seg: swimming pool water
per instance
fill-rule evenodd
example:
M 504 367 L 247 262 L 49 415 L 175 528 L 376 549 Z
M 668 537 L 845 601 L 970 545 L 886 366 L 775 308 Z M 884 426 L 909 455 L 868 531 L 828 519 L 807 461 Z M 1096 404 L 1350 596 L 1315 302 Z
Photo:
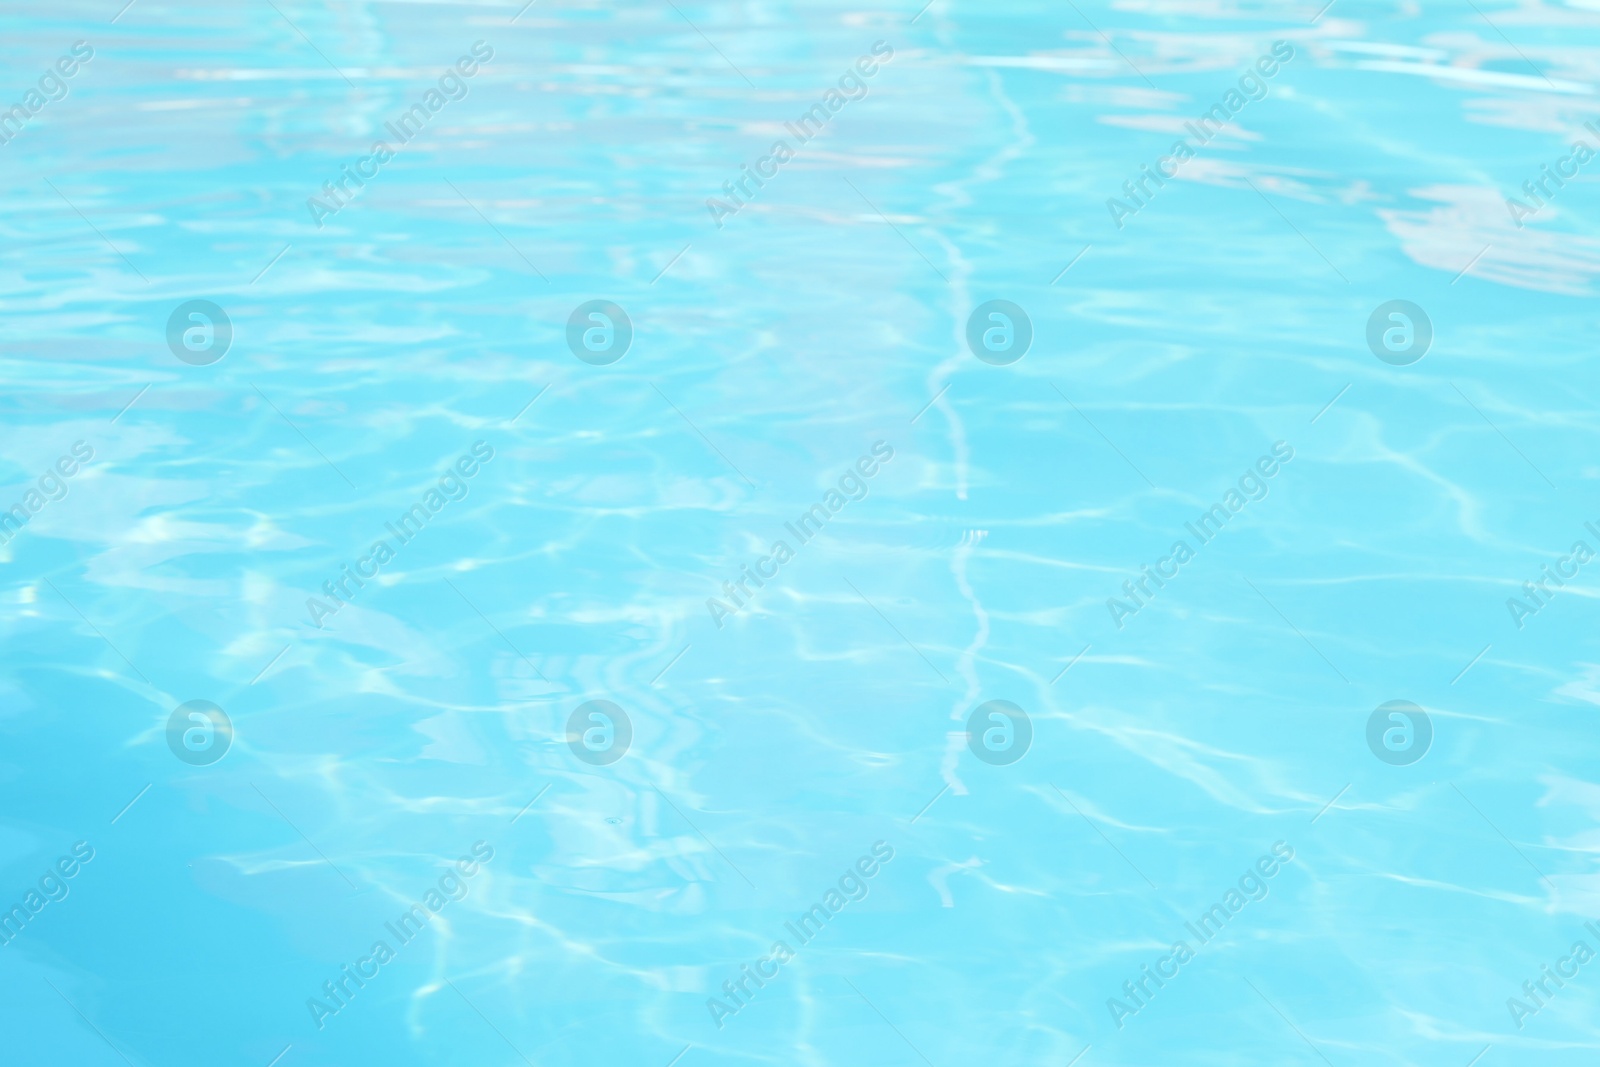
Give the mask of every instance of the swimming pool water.
M 0 987 L 8 1064 L 310 1065 L 1138 1064 L 1591 1064 L 1600 1038 L 1596 591 L 1600 534 L 1594 358 L 1600 3 L 1196 0 L 928 5 L 260 2 L 65 1 L 1 14 L 2 315 Z

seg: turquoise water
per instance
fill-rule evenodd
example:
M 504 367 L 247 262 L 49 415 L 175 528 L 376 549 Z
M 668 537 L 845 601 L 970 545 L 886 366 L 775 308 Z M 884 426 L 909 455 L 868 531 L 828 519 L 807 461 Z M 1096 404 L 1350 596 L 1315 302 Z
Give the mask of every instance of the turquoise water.
M 1180 2 L 899 6 L 265 3 L 71 2 L 12 6 L 0 19 L 4 426 L 0 961 L 8 1065 L 930 1064 L 1592 1064 L 1600 1040 L 1594 602 L 1600 545 L 1594 333 L 1600 3 Z

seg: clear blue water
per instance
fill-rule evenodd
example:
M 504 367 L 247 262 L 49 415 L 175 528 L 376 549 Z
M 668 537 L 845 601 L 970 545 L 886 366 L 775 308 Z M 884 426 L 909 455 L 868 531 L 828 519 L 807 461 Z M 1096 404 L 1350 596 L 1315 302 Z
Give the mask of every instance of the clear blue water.
M 0 146 L 4 500 L 0 797 L 0 1001 L 8 1064 L 156 1065 L 1027 1064 L 1592 1064 L 1597 1050 L 1600 952 L 1595 718 L 1600 676 L 1593 622 L 1600 520 L 1600 373 L 1592 357 L 1600 196 L 1572 141 L 1600 149 L 1600 3 L 1133 2 L 892 5 L 264 3 L 12 3 L 0 19 L 9 141 Z M 981 321 L 1003 351 L 974 354 L 967 320 L 992 299 L 1025 313 Z M 1220 102 L 1227 120 L 1202 141 L 1186 128 Z M 789 127 L 809 112 L 827 121 L 804 143 Z M 769 176 L 730 202 L 743 164 Z

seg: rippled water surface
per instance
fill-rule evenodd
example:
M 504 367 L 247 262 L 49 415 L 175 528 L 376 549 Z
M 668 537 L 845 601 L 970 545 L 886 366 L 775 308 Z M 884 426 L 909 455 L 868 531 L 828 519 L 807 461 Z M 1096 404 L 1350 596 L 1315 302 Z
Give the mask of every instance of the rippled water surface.
M 1593 357 L 1600 212 L 1600 2 L 1101 0 L 1061 4 L 500 3 L 62 1 L 9 4 L 1 16 L 0 479 L 0 1001 L 8 1065 L 704 1065 L 1593 1064 L 1600 1041 L 1600 787 L 1597 777 L 1600 375 Z

